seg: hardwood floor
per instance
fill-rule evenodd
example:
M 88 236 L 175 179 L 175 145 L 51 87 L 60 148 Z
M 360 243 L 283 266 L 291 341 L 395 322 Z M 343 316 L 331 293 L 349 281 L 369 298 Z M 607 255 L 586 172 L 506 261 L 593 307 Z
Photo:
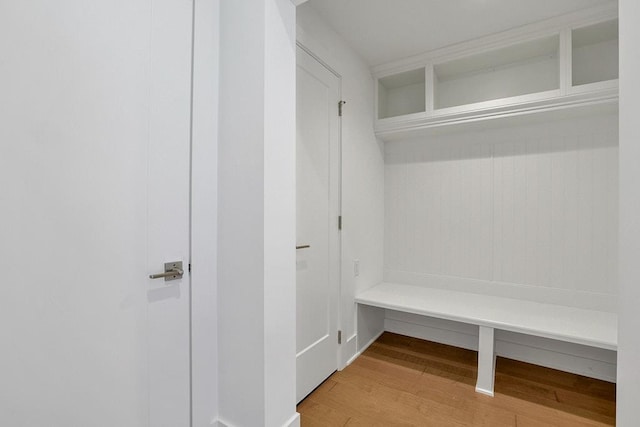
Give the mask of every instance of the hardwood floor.
M 298 405 L 302 427 L 329 426 L 514 426 L 521 427 L 544 426 L 615 426 L 615 384 L 498 357 L 494 398 L 475 393 L 476 363 L 477 353 L 467 350 L 389 333 L 385 333 L 344 371 L 335 373 Z

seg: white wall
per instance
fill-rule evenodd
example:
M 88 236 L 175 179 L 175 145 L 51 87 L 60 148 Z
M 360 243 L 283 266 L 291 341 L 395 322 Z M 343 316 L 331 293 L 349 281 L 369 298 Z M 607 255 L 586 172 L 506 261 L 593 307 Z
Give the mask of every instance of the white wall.
M 640 57 L 638 53 L 637 42 L 640 38 L 640 3 L 634 0 L 619 0 L 620 14 L 620 238 L 619 329 L 617 403 L 617 424 L 622 427 L 630 427 L 638 424 L 638 403 L 640 399 L 640 371 L 637 366 L 640 359 L 640 317 L 639 313 L 640 301 L 640 170 L 637 163 L 640 158 L 640 127 L 637 114 L 640 110 L 640 83 L 637 78 L 640 73 Z
M 265 401 L 265 426 L 287 426 L 300 423 L 296 409 L 296 366 L 295 362 L 296 348 L 296 277 L 295 194 L 296 104 L 296 38 L 295 34 L 296 10 L 290 0 L 266 0 L 265 20 L 264 159 L 264 267 Z
M 229 426 L 279 426 L 300 424 L 295 409 L 295 93 L 295 8 L 289 0 L 243 0 L 220 2 L 220 76 L 219 152 L 218 245 L 219 423 Z
M 192 426 L 207 426 L 218 417 L 218 352 L 217 267 L 217 164 L 219 37 L 219 0 L 196 0 L 194 4 L 193 101 L 192 133 L 191 262 L 194 267 L 191 276 L 191 285 L 192 407 Z
M 464 290 L 615 312 L 617 289 L 617 193 L 618 183 L 617 114 L 433 137 L 387 144 L 385 174 L 385 280 Z
M 343 219 L 342 244 L 341 303 L 341 326 L 346 343 L 343 339 L 341 362 L 345 363 L 356 353 L 356 332 L 354 294 L 358 291 L 374 285 L 382 280 L 382 265 L 383 261 L 384 167 L 382 143 L 376 139 L 373 130 L 373 88 L 374 82 L 367 65 L 322 19 L 307 3 L 297 8 L 298 41 L 342 76 L 342 98 L 347 102 L 342 120 L 342 211 Z M 354 277 L 353 262 L 357 259 L 360 263 L 360 276 Z

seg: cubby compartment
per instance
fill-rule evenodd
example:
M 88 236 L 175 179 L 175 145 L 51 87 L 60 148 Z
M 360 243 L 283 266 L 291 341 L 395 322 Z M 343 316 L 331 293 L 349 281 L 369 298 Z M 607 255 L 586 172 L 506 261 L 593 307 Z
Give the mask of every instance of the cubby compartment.
M 556 35 L 481 53 L 434 65 L 434 109 L 440 109 L 464 105 L 559 89 L 559 36 Z
M 572 85 L 576 86 L 617 79 L 618 75 L 618 20 L 616 19 L 572 30 Z
M 426 108 L 425 83 L 425 68 L 418 69 L 391 75 L 378 79 L 378 118 L 381 119 L 395 117 L 409 114 L 425 112 Z

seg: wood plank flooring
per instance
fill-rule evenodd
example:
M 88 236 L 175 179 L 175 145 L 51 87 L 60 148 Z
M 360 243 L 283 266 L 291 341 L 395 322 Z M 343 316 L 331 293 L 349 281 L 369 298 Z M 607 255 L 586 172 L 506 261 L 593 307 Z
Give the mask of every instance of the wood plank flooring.
M 503 358 L 498 358 L 494 398 L 475 393 L 477 352 L 467 350 L 389 333 L 385 333 L 347 368 L 334 374 L 298 405 L 302 427 L 331 426 L 483 426 L 499 427 L 582 426 L 615 426 L 615 384 L 601 381 Z

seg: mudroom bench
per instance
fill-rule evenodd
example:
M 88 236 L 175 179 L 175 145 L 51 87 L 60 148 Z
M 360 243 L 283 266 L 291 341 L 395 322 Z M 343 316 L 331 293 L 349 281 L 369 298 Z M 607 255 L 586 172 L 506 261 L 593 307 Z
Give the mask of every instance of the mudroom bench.
M 617 315 L 613 313 L 485 295 L 453 291 L 410 285 L 391 283 L 381 283 L 357 295 L 355 301 L 359 304 L 476 325 L 479 327 L 478 350 L 478 372 L 476 386 L 477 392 L 493 396 L 495 372 L 495 346 L 494 333 L 496 329 L 531 335 L 595 347 L 611 350 L 617 350 Z

